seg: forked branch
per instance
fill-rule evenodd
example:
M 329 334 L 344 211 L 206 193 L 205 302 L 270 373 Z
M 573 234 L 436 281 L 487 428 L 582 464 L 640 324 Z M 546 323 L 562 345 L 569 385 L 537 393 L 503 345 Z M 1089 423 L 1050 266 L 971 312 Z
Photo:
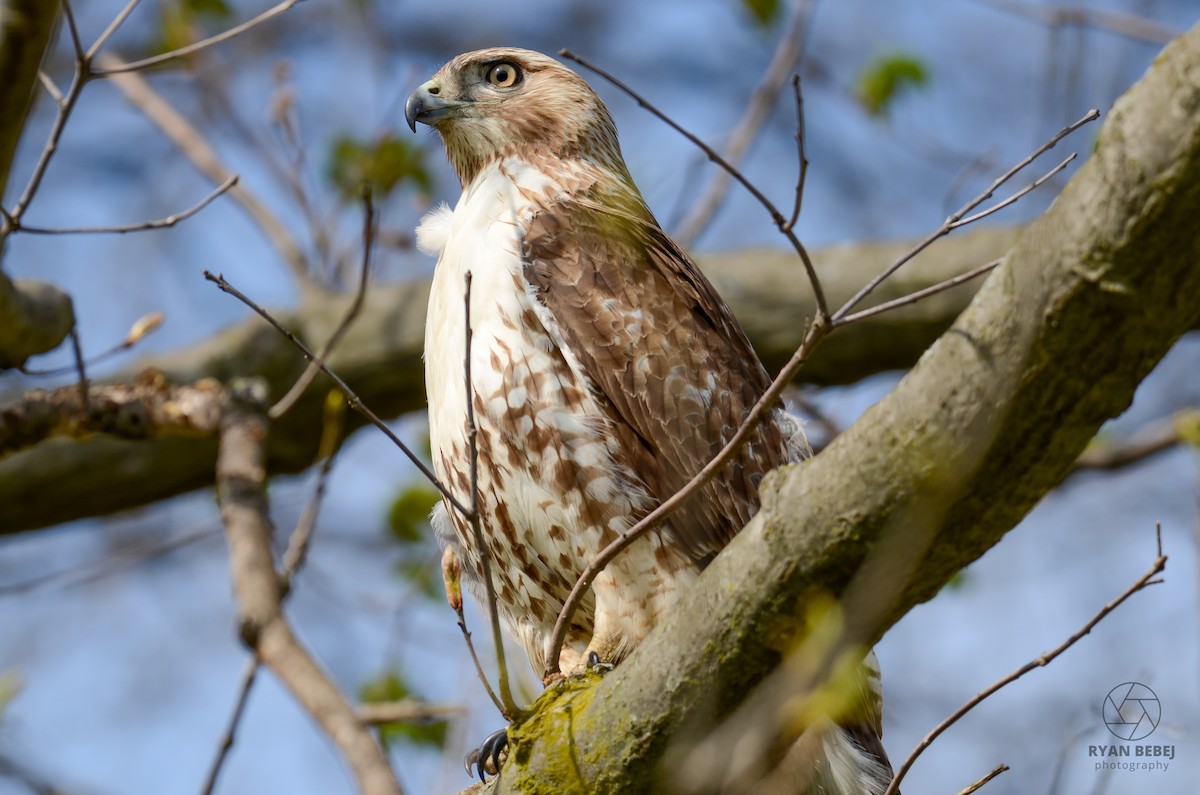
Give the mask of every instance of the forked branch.
M 1156 557 L 1149 570 L 1121 594 L 1108 603 L 1079 630 L 1052 651 L 1045 652 L 991 685 L 966 702 L 931 731 L 921 740 L 898 770 L 884 795 L 896 795 L 900 784 L 916 760 L 940 735 L 974 708 L 1003 688 L 1037 668 L 1046 666 L 1089 633 L 1105 618 L 1135 594 L 1151 585 L 1163 582 L 1158 577 L 1165 569 L 1167 558 L 1163 553 L 1161 523 L 1156 528 Z

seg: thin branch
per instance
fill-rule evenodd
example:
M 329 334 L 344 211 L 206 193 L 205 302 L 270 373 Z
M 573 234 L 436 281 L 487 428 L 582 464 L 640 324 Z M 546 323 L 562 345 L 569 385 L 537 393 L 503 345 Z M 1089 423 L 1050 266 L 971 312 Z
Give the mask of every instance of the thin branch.
M 401 790 L 386 755 L 366 728 L 362 726 L 345 696 L 296 638 L 282 613 L 283 590 L 274 566 L 270 539 L 273 530 L 267 507 L 265 473 L 265 445 L 267 434 L 264 381 L 240 381 L 232 383 L 222 411 L 219 451 L 216 472 L 218 500 L 229 546 L 231 573 L 240 616 L 240 635 L 260 660 L 272 670 L 339 749 L 364 795 L 400 795 Z
M 429 481 L 447 500 L 450 505 L 465 515 L 468 511 L 436 477 L 430 469 L 391 429 L 387 424 L 365 405 L 343 379 L 323 363 L 320 366 L 321 371 L 333 381 L 346 397 L 348 404 L 388 437 L 409 459 Z M 204 275 L 207 280 L 216 284 L 218 288 L 236 298 L 268 322 L 311 361 L 315 360 L 315 356 L 302 341 L 284 327 L 267 311 L 234 287 L 221 275 L 205 270 Z
M 52 235 L 125 233 L 146 231 L 173 227 L 198 213 L 237 184 L 239 178 L 236 174 L 230 176 L 219 186 L 193 206 L 179 213 L 173 214 L 160 219 L 120 226 L 64 228 L 31 227 L 14 220 L 13 230 L 31 234 Z
M 498 610 L 498 605 L 492 573 L 490 552 L 485 542 L 480 511 L 478 483 L 478 433 L 474 411 L 471 351 L 473 334 L 470 309 L 471 300 L 472 274 L 469 269 L 464 275 L 464 299 L 465 333 L 464 373 L 467 419 L 467 431 L 469 452 L 470 510 L 465 516 L 470 525 L 479 561 L 486 594 L 486 603 L 497 662 L 499 694 L 502 705 L 502 715 L 511 722 L 518 713 L 510 688 Z M 461 630 L 466 633 L 465 622 Z
M 196 168 L 214 182 L 223 183 L 234 174 L 221 160 L 209 142 L 183 115 L 155 90 L 143 76 L 118 69 L 112 72 L 111 81 L 132 105 L 143 113 L 192 163 Z M 230 196 L 242 206 L 288 266 L 301 288 L 308 288 L 311 284 L 307 260 L 301 248 L 288 229 L 269 207 L 243 184 L 238 184 L 229 189 Z M 96 58 L 100 65 L 124 66 L 124 62 L 110 54 L 102 54 Z
M 216 528 L 206 528 L 144 547 L 140 545 L 105 555 L 101 558 L 11 583 L 0 584 L 0 597 L 23 594 L 56 584 L 66 588 L 97 581 L 166 555 L 183 547 L 214 537 Z
M 1099 111 L 1092 109 L 1077 121 L 1063 128 L 1044 144 L 998 178 L 982 193 L 964 205 L 957 211 L 948 217 L 939 228 L 929 235 L 906 254 L 870 281 L 839 309 L 832 315 L 835 323 L 847 315 L 882 283 L 889 278 L 905 264 L 938 239 L 948 234 L 969 213 L 989 198 L 1002 186 L 1046 151 L 1052 148 L 1060 141 L 1085 124 L 1099 118 Z
M 70 0 L 62 0 L 62 6 L 64 14 L 67 20 L 68 28 L 77 63 L 81 65 L 86 65 L 87 59 L 81 40 L 74 14 L 72 5 Z
M 77 386 L 80 404 L 80 411 L 85 423 L 90 412 L 89 397 L 89 384 L 77 326 L 74 326 L 70 333 L 75 368 L 78 378 Z
M 975 214 L 962 219 L 953 223 L 949 228 L 954 229 L 973 223 L 999 211 L 1004 208 L 1013 204 L 1058 174 L 1077 157 L 1077 153 L 1072 153 L 1051 170 L 1011 196 L 1002 201 Z
M 214 792 L 219 775 L 228 756 L 234 745 L 236 731 L 241 721 L 249 695 L 257 679 L 257 675 L 261 666 L 261 661 L 256 653 L 248 659 L 243 672 L 235 705 L 228 721 L 226 729 L 219 744 L 217 753 L 210 767 L 200 795 L 210 795 Z
M 568 50 L 564 49 L 559 54 L 563 57 L 574 61 L 594 72 L 634 99 L 638 104 L 678 132 L 703 151 L 708 158 L 726 171 L 746 189 L 768 212 L 772 220 L 780 231 L 788 240 L 801 259 L 814 294 L 817 310 L 817 321 L 828 316 L 828 308 L 824 292 L 808 252 L 788 224 L 787 220 L 776 207 L 747 177 L 699 138 L 684 128 L 631 88 L 609 73 Z
M 38 70 L 38 78 L 44 88 L 54 101 L 56 105 L 61 105 L 64 100 L 63 95 L 61 91 L 51 77 L 44 70 Z
M 804 393 L 800 390 L 794 390 L 786 399 L 796 406 L 814 423 L 820 428 L 826 438 L 826 444 L 839 435 L 843 430 L 836 421 Z
M 736 164 L 742 159 L 768 119 L 777 97 L 791 73 L 803 59 L 806 34 L 808 30 L 812 0 L 799 0 L 795 5 L 787 28 L 777 45 L 762 81 L 755 89 L 738 125 L 732 133 L 725 148 L 724 157 L 730 164 Z M 683 249 L 688 249 L 709 224 L 726 196 L 730 180 L 730 171 L 721 171 L 716 174 L 701 197 L 673 236 Z M 783 224 L 789 230 L 794 222 Z
M 210 47 L 233 38 L 267 21 L 288 11 L 300 1 L 298 0 L 286 0 L 257 16 L 221 33 L 195 43 L 158 55 L 117 66 L 95 70 L 94 74 L 102 76 L 139 71 L 199 52 Z
M 280 577 L 280 604 L 291 595 L 293 579 L 306 560 L 317 516 L 336 454 L 342 429 L 340 418 L 341 401 L 327 400 L 325 420 L 318 457 L 322 460 L 313 494 L 302 513 L 283 556 Z M 221 770 L 234 743 L 237 729 L 244 714 L 244 709 L 262 663 L 256 651 L 248 660 L 243 674 L 238 697 L 202 790 L 202 795 L 211 795 Z
M 56 152 L 67 122 L 87 81 L 86 63 L 82 60 L 77 60 L 71 83 L 67 91 L 58 102 L 58 109 L 49 134 L 25 188 L 13 209 L 4 213 L 4 220 L 0 228 L 0 243 L 18 228 L 26 210 L 40 188 L 50 162 Z M 69 5 L 64 2 L 64 9 L 70 9 Z M 68 14 L 68 20 L 74 18 Z
M 90 61 L 107 42 L 126 20 L 132 12 L 139 4 L 141 0 L 130 0 L 118 15 L 114 18 L 86 52 L 85 58 Z
M 453 607 L 457 615 L 457 622 L 467 647 L 479 680 L 483 685 L 488 696 L 500 713 L 504 715 L 506 708 L 504 704 L 491 686 L 473 643 L 471 634 L 466 625 L 462 601 Z
M 375 238 L 375 210 L 370 189 L 364 186 L 362 196 L 364 211 L 362 238 L 362 253 L 359 283 L 354 299 L 339 323 L 321 350 L 317 358 L 310 363 L 287 394 L 270 409 L 269 416 L 273 419 L 277 419 L 287 412 L 307 389 L 344 334 L 350 327 L 361 311 L 364 302 L 368 284 Z
M 977 781 L 960 791 L 957 795 L 972 795 L 977 791 L 999 775 L 1009 770 L 1009 766 L 1005 764 L 1001 764 Z
M 839 328 L 898 308 L 916 303 L 923 299 L 940 293 L 989 273 L 1002 263 L 1003 259 L 996 259 L 951 278 L 901 297 L 846 316 L 835 322 L 834 327 Z
M 792 83 L 796 112 L 796 130 L 795 137 L 797 142 L 799 170 L 795 192 L 795 197 L 792 214 L 784 227 L 788 230 L 793 229 L 800 216 L 809 163 L 806 148 L 806 127 L 803 96 L 799 73 L 793 75 Z
M 23 786 L 35 795 L 71 795 L 72 791 L 63 788 L 40 777 L 40 775 L 25 767 L 23 762 L 19 763 L 6 755 L 0 754 L 0 778 L 6 778 L 11 779 Z
M 1077 459 L 1074 466 L 1075 471 L 1091 469 L 1104 470 L 1120 469 L 1172 448 L 1188 438 L 1200 438 L 1200 409 L 1193 408 L 1184 410 L 1150 424 L 1133 435 L 1126 443 L 1114 446 L 1094 441 Z
M 1036 669 L 1047 665 L 1085 636 L 1101 621 L 1133 595 L 1151 585 L 1163 581 L 1156 576 L 1164 571 L 1167 559 L 1162 550 L 1161 523 L 1156 528 L 1157 555 L 1150 569 L 1140 578 L 1115 599 L 1104 605 L 1102 609 L 1078 631 L 1050 652 L 1045 652 L 977 694 L 939 724 L 917 745 L 899 769 L 884 795 L 896 795 L 901 782 L 918 757 L 946 730 L 982 702 L 1004 687 Z
M 361 705 L 357 711 L 358 718 L 364 725 L 373 726 L 394 723 L 422 723 L 446 720 L 448 718 L 460 716 L 465 712 L 462 706 L 431 704 L 412 699 L 406 699 L 401 701 L 372 703 Z
M 139 318 L 133 325 L 123 340 L 115 346 L 84 361 L 87 367 L 91 367 L 133 347 L 143 338 L 160 327 L 165 317 L 163 312 L 153 312 Z M 24 366 L 17 368 L 23 375 L 35 377 L 56 377 L 72 372 L 78 372 L 78 366 L 74 363 L 68 366 L 43 370 L 28 368 Z
M 345 400 L 335 392 L 330 392 L 326 400 L 322 433 L 318 454 L 321 463 L 312 495 L 306 505 L 290 538 L 281 560 L 281 582 L 285 599 L 290 596 L 292 583 L 296 575 L 304 565 L 314 532 L 318 514 L 323 501 L 330 473 L 336 459 L 344 429 L 342 417 Z
M 1153 44 L 1163 45 L 1178 37 L 1183 31 L 1143 17 L 1121 12 L 1083 6 L 1048 6 L 1004 0 L 977 0 L 993 8 L 1034 20 L 1049 27 L 1056 28 L 1069 25 L 1087 26 Z

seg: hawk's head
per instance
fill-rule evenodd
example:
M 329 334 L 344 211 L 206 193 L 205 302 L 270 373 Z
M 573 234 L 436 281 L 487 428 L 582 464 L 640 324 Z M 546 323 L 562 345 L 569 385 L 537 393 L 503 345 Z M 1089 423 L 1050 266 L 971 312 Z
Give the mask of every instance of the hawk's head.
M 450 61 L 408 98 L 405 109 L 407 122 L 414 131 L 418 121 L 433 126 L 442 136 L 449 158 L 464 186 L 487 164 L 498 158 L 514 154 L 560 160 L 587 160 L 620 173 L 625 173 L 614 124 L 605 105 L 581 77 L 558 62 L 540 53 L 516 48 L 494 48 L 462 54 Z

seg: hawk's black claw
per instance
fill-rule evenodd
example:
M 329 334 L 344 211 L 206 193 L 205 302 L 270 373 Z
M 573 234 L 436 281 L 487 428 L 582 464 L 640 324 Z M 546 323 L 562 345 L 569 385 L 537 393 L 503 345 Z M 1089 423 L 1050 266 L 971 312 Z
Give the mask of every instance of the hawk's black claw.
M 478 748 L 469 752 L 464 761 L 468 774 L 477 775 L 481 781 L 485 781 L 488 770 L 487 762 L 491 762 L 492 770 L 498 773 L 501 765 L 500 756 L 508 746 L 509 741 L 506 728 L 502 728 L 488 736 Z
M 604 672 L 610 671 L 614 669 L 614 664 L 602 662 L 597 652 L 593 651 L 588 652 L 586 660 L 586 669 L 594 672 L 598 674 Z

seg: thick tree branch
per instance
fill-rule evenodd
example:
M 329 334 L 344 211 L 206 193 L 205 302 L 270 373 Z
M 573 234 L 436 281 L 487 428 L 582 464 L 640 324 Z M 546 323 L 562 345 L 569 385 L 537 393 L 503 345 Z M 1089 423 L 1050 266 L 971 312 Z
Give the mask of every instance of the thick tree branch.
M 56 441 L 0 461 L 0 533 L 21 531 L 137 506 L 210 484 L 216 446 L 209 440 L 129 443 L 105 437 L 76 442 Z M 428 282 L 372 287 L 359 317 L 328 363 L 378 415 L 388 417 L 425 408 L 422 353 Z M 731 304 L 769 368 L 777 370 L 790 358 L 815 307 L 794 252 L 754 250 L 701 257 L 701 264 Z M 847 384 L 879 371 L 909 368 L 967 304 L 978 285 L 970 282 L 911 306 L 845 328 L 830 336 L 801 373 L 801 380 L 817 384 Z M 255 316 L 194 347 L 143 360 L 116 380 L 129 380 L 146 367 L 160 369 L 173 383 L 190 383 L 209 376 L 224 381 L 241 374 L 266 378 L 273 398 L 282 397 L 306 365 L 291 345 Z M 1003 254 L 1017 237 L 1016 230 L 981 229 L 942 241 L 879 288 L 871 300 L 883 302 L 936 283 Z M 273 473 L 298 472 L 312 465 L 319 441 L 323 397 L 330 384 L 322 376 L 284 417 L 278 420 L 268 446 L 268 466 Z M 834 246 L 813 254 L 831 301 L 839 305 L 881 269 L 912 247 L 910 242 Z M 297 310 L 274 315 L 312 345 L 330 338 L 352 298 L 324 296 Z M 362 424 L 359 416 L 349 416 L 351 430 Z
M 217 491 L 229 546 L 233 581 L 238 604 L 243 639 L 336 744 L 356 778 L 359 790 L 364 795 L 401 795 L 401 791 L 384 753 L 341 692 L 298 641 L 281 613 L 283 593 L 271 550 L 272 528 L 267 510 L 265 458 L 263 444 L 267 434 L 264 395 L 242 381 L 243 388 L 233 388 L 220 419 L 220 447 L 216 469 Z
M 192 385 L 173 386 L 155 371 L 148 371 L 130 384 L 93 386 L 82 390 L 77 386 L 67 386 L 51 392 L 36 391 L 28 393 L 22 401 L 0 411 L 0 455 L 55 437 L 85 438 L 95 434 L 104 434 L 117 438 L 131 440 L 154 439 L 175 436 L 199 438 L 215 436 L 220 416 L 220 399 L 225 389 L 216 380 L 204 379 Z M 87 403 L 83 403 L 83 390 L 87 395 Z
M 69 295 L 50 283 L 29 279 L 12 280 L 0 270 L 0 318 L 5 318 L 0 324 L 0 370 L 23 366 L 30 357 L 58 348 L 74 326 L 75 320 L 72 301 Z
M 13 159 L 31 103 L 39 69 L 54 30 L 60 4 L 43 0 L 0 0 L 0 196 L 4 193 Z
M 0 200 L 5 193 L 14 156 L 33 98 L 39 68 L 52 36 L 59 10 L 59 3 L 40 0 L 0 0 Z M 70 298 L 51 284 L 30 280 L 10 280 L 6 274 L 0 273 L 0 343 L 0 369 L 21 366 L 32 356 L 54 349 L 63 341 L 75 323 Z M 0 258 L 3 253 L 3 241 L 0 239 Z
M 969 308 L 890 394 L 816 458 L 773 474 L 763 484 L 763 508 L 668 617 L 623 665 L 594 687 L 551 691 L 532 718 L 512 732 L 514 752 L 494 791 L 536 793 L 553 781 L 555 792 L 651 792 L 661 775 L 660 762 L 686 728 L 693 732 L 725 719 L 778 665 L 800 629 L 803 610 L 816 586 L 838 597 L 846 618 L 844 645 L 871 644 L 908 609 L 936 594 L 953 574 L 988 550 L 1065 476 L 1102 423 L 1127 407 L 1139 382 L 1200 314 L 1200 152 L 1200 93 L 1185 87 L 1200 85 L 1200 25 L 1168 47 L 1146 78 L 1115 105 L 1093 153 L 1049 212 L 1028 228 L 1002 268 L 988 279 Z

